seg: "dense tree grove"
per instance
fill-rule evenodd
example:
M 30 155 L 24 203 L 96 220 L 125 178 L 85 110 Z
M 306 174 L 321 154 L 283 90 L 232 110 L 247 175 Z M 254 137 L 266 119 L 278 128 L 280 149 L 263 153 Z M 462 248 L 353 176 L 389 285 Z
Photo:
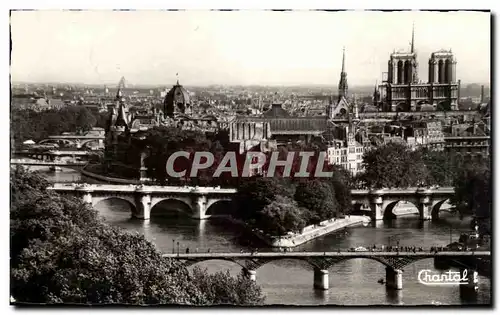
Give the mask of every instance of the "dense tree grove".
M 480 156 L 468 156 L 449 151 L 433 151 L 425 149 L 412 151 L 404 146 L 396 144 L 390 144 L 366 152 L 363 158 L 366 172 L 359 177 L 365 186 L 377 188 L 392 187 L 402 188 L 412 186 L 429 186 L 434 185 L 455 187 L 455 194 L 451 201 L 456 207 L 460 215 L 475 215 L 478 219 L 482 232 L 489 233 L 490 229 L 491 207 L 491 170 L 489 157 Z
M 141 235 L 128 233 L 101 222 L 96 211 L 76 199 L 65 198 L 55 193 L 46 191 L 47 182 L 33 173 L 29 173 L 20 167 L 11 171 L 11 217 L 10 221 L 11 261 L 11 294 L 17 302 L 42 303 L 65 303 L 88 304 L 114 303 L 129 304 L 175 304 L 208 305 L 224 303 L 235 304 L 259 304 L 263 300 L 261 292 L 254 282 L 243 277 L 232 278 L 224 274 L 209 275 L 198 269 L 192 275 L 174 260 L 164 259 L 154 246 Z
M 284 235 L 290 232 L 300 232 L 306 225 L 317 224 L 323 220 L 327 220 L 349 212 L 351 208 L 350 202 L 351 198 L 349 188 L 339 179 L 296 179 L 255 177 L 249 179 L 238 187 L 238 193 L 235 199 L 238 207 L 237 216 L 248 224 L 259 228 L 272 235 Z
M 27 140 L 39 141 L 47 138 L 51 135 L 57 135 L 66 132 L 84 132 L 89 130 L 93 127 L 105 127 L 106 113 L 92 113 L 86 107 L 80 106 L 68 106 L 61 109 L 52 109 L 39 112 L 29 109 L 12 109 L 11 114 L 11 136 L 17 145 Z
M 359 177 L 368 187 L 379 188 L 383 188 L 406 187 L 424 185 L 428 177 L 428 172 L 423 161 L 422 156 L 420 151 L 412 151 L 402 144 L 390 143 L 365 152 L 363 158 L 363 162 L 365 166 L 365 172 Z
M 220 178 L 213 178 L 212 175 L 215 171 L 216 167 L 222 159 L 229 145 L 229 139 L 226 131 L 215 134 L 206 134 L 200 131 L 188 131 L 173 127 L 155 127 L 139 134 L 135 135 L 122 156 L 116 158 L 122 162 L 129 165 L 136 165 L 136 169 L 140 164 L 140 156 L 142 152 L 146 152 L 147 156 L 144 162 L 148 170 L 148 177 L 163 185 L 167 183 L 171 185 L 186 184 L 192 185 L 227 184 L 232 180 L 228 173 L 223 173 Z M 215 159 L 212 167 L 199 170 L 196 177 L 190 177 L 195 152 L 211 152 Z M 191 153 L 189 158 L 180 157 L 175 160 L 174 167 L 174 171 L 181 171 L 186 170 L 185 175 L 179 178 L 167 176 L 166 168 L 166 164 L 169 157 L 174 153 L 181 151 L 185 151 Z M 204 158 L 200 163 L 207 162 Z
M 455 194 L 451 201 L 454 204 L 461 215 L 474 215 L 477 219 L 481 232 L 487 234 L 491 234 L 491 221 L 492 193 L 492 185 L 491 169 L 488 160 L 478 160 L 467 163 L 462 169 L 458 170 L 458 174 L 454 180 Z
M 327 220 L 338 215 L 338 203 L 335 197 L 335 192 L 328 183 L 318 180 L 310 180 L 301 182 L 297 185 L 294 197 L 298 204 L 299 205 L 312 211 L 311 223 L 318 223 L 323 220 Z

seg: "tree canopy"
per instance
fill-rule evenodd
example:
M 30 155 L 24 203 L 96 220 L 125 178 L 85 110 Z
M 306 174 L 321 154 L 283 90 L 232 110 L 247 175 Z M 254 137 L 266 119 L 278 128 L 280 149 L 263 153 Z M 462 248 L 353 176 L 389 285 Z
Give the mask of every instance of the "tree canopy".
M 365 168 L 365 172 L 360 177 L 368 187 L 379 188 L 386 188 L 418 186 L 428 182 L 428 172 L 423 161 L 420 151 L 412 151 L 402 144 L 390 143 L 365 152 L 363 157 L 363 161 Z
M 332 187 L 326 182 L 318 180 L 309 180 L 301 182 L 297 185 L 294 197 L 299 206 L 309 209 L 313 214 L 315 223 L 319 223 L 319 221 L 326 220 L 337 217 L 339 205 L 335 197 L 335 192 Z
M 148 241 L 142 235 L 129 233 L 108 225 L 100 220 L 96 211 L 75 198 L 67 198 L 45 190 L 48 183 L 40 177 L 21 168 L 11 171 L 11 193 L 12 197 L 11 214 L 11 294 L 17 302 L 97 304 L 108 303 L 133 304 L 177 304 L 208 305 L 221 303 L 240 304 L 257 304 L 262 302 L 261 292 L 254 282 L 245 278 L 235 279 L 219 275 L 208 275 L 198 272 L 191 274 L 176 261 L 162 258 L 160 252 Z M 197 282 L 201 279 L 208 279 L 217 285 L 219 296 L 215 296 L 206 290 L 207 281 Z
M 491 172 L 489 160 L 471 160 L 464 168 L 458 170 L 458 174 L 454 180 L 455 194 L 451 201 L 454 204 L 461 215 L 471 215 L 475 216 L 480 224 L 481 232 L 489 234 L 491 233 L 490 223 L 492 202 L 491 179 Z
M 11 112 L 11 135 L 16 144 L 29 140 L 39 141 L 47 138 L 51 135 L 57 135 L 66 132 L 82 132 L 89 131 L 94 126 L 105 127 L 97 124 L 105 122 L 103 118 L 106 114 L 96 113 L 90 112 L 86 107 L 80 106 L 68 106 L 61 109 L 52 109 L 39 112 L 29 109 L 13 109 Z

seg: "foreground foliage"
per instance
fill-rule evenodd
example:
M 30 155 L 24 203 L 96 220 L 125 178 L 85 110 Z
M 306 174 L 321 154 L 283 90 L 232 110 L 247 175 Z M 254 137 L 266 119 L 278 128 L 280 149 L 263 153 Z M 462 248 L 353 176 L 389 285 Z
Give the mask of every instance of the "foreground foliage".
M 242 277 L 236 279 L 222 275 L 209 275 L 200 271 L 191 274 L 175 261 L 162 258 L 156 248 L 141 235 L 131 234 L 101 222 L 96 211 L 76 199 L 66 198 L 45 190 L 48 184 L 45 180 L 33 173 L 29 173 L 20 168 L 11 171 L 11 194 L 12 198 L 11 213 L 11 295 L 19 302 L 42 303 L 66 303 L 89 304 L 115 303 L 126 304 L 175 304 L 208 305 L 221 303 L 238 304 L 257 304 L 263 302 L 261 292 L 254 282 Z M 217 295 L 207 290 L 207 283 L 217 283 Z

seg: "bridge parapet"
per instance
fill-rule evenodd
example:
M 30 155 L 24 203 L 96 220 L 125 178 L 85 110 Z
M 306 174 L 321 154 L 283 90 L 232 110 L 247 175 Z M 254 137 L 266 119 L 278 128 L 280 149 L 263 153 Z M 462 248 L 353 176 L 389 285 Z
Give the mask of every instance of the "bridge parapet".
M 245 274 L 252 280 L 256 281 L 256 272 L 258 268 L 272 261 L 283 259 L 292 259 L 304 261 L 314 270 L 314 278 L 313 282 L 316 289 L 326 290 L 329 288 L 328 273 L 328 269 L 340 262 L 351 259 L 362 258 L 378 261 L 386 267 L 386 285 L 391 288 L 399 290 L 403 288 L 403 268 L 419 260 L 433 258 L 443 257 L 455 260 L 459 260 L 461 265 L 470 270 L 475 268 L 475 258 L 483 258 L 492 256 L 489 251 L 482 251 L 474 252 L 470 251 L 462 252 L 451 251 L 433 252 L 395 252 L 371 251 L 361 252 L 339 251 L 337 252 L 291 252 L 287 253 L 279 252 L 255 253 L 212 253 L 174 254 L 164 254 L 163 257 L 179 260 L 184 266 L 190 266 L 196 263 L 208 260 L 224 260 L 233 262 L 241 266 Z M 474 271 L 469 273 L 473 275 Z
M 133 205 L 133 216 L 139 218 L 146 220 L 150 218 L 151 209 L 160 202 L 167 200 L 175 200 L 181 202 L 191 209 L 190 214 L 193 218 L 200 219 L 205 219 L 211 216 L 207 212 L 211 206 L 220 201 L 230 200 L 232 195 L 236 193 L 236 189 L 222 189 L 218 187 L 162 186 L 140 185 L 117 185 L 95 184 L 66 184 L 58 183 L 47 189 L 63 193 L 72 193 L 82 195 L 84 202 L 94 205 L 101 201 L 112 198 L 117 198 L 122 199 Z
M 94 194 L 101 196 L 108 194 L 112 195 L 119 194 L 130 194 L 134 196 L 148 195 L 152 198 L 171 198 L 178 199 L 188 204 L 192 208 L 197 208 L 193 211 L 202 211 L 195 216 L 199 218 L 205 218 L 205 214 L 201 213 L 217 201 L 223 200 L 227 200 L 238 191 L 238 190 L 218 187 L 166 186 L 140 185 L 106 185 L 102 184 L 82 186 L 65 184 L 56 184 L 50 189 L 61 192 L 81 191 Z M 453 187 L 431 188 L 418 188 L 399 189 L 387 189 L 351 190 L 353 206 L 362 205 L 370 206 L 370 212 L 373 220 L 380 220 L 384 218 L 384 215 L 390 214 L 399 201 L 407 201 L 412 203 L 417 207 L 421 219 L 427 220 L 432 218 L 436 218 L 443 203 L 447 200 L 455 193 Z M 195 200 L 186 202 L 186 198 Z M 86 196 L 86 200 L 90 200 L 90 196 Z M 143 218 L 148 218 L 148 215 L 144 215 Z
M 378 189 L 360 189 L 351 191 L 353 206 L 359 205 L 370 206 L 370 212 L 373 220 L 381 220 L 387 215 L 391 214 L 393 209 L 399 201 L 407 201 L 415 205 L 419 212 L 421 219 L 426 220 L 437 217 L 441 207 L 445 201 L 449 199 L 454 193 L 454 187 L 408 187 L 410 188 Z

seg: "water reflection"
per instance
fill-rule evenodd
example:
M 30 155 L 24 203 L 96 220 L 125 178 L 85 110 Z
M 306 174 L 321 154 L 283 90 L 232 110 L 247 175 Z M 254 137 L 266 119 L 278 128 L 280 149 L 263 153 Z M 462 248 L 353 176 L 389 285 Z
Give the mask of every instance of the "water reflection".
M 403 305 L 403 290 L 396 290 L 394 289 L 386 288 L 386 301 L 388 304 L 397 305 Z
M 377 281 L 385 276 L 385 268 L 381 263 L 366 259 L 353 259 L 333 265 L 329 270 L 329 279 L 330 291 L 313 290 L 313 273 L 309 265 L 303 261 L 291 260 L 275 261 L 264 265 L 257 270 L 257 282 L 262 288 L 268 304 L 294 304 L 307 305 L 324 304 L 347 305 L 391 304 L 398 305 L 465 304 L 491 304 L 490 279 L 479 276 L 479 287 L 477 292 L 456 286 L 426 286 L 418 282 L 417 275 L 420 270 L 427 269 L 438 272 L 433 259 L 427 259 L 416 262 L 404 268 L 403 281 L 403 290 L 388 290 Z M 169 204 L 159 205 L 167 208 L 154 210 L 167 216 L 154 216 L 148 221 L 133 219 L 128 205 L 118 200 L 107 200 L 96 206 L 101 216 L 109 223 L 127 230 L 141 233 L 156 245 L 159 250 L 166 253 L 185 252 L 188 247 L 191 252 L 233 252 L 248 251 L 252 247 L 259 248 L 259 252 L 276 250 L 267 247 L 260 241 L 237 226 L 218 220 L 194 220 L 182 212 L 176 212 L 168 208 Z M 469 230 L 470 219 L 461 220 L 457 217 L 446 212 L 442 212 L 438 221 L 420 221 L 417 215 L 404 216 L 392 221 L 377 221 L 367 226 L 358 226 L 326 235 L 297 247 L 292 251 L 334 251 L 341 248 L 376 246 L 400 243 L 400 246 L 447 246 L 451 237 L 456 240 L 461 232 Z M 211 272 L 230 270 L 230 275 L 237 275 L 242 271 L 240 266 L 228 261 L 213 260 L 199 263 L 196 265 Z
M 329 295 L 329 290 L 314 290 L 314 298 L 322 302 L 321 304 L 328 304 L 329 300 L 331 299 L 329 299 L 330 293 Z
M 478 300 L 478 293 L 479 289 L 478 286 L 474 287 L 471 287 L 467 285 L 460 285 L 459 288 L 460 299 L 463 305 L 464 304 L 477 304 Z

